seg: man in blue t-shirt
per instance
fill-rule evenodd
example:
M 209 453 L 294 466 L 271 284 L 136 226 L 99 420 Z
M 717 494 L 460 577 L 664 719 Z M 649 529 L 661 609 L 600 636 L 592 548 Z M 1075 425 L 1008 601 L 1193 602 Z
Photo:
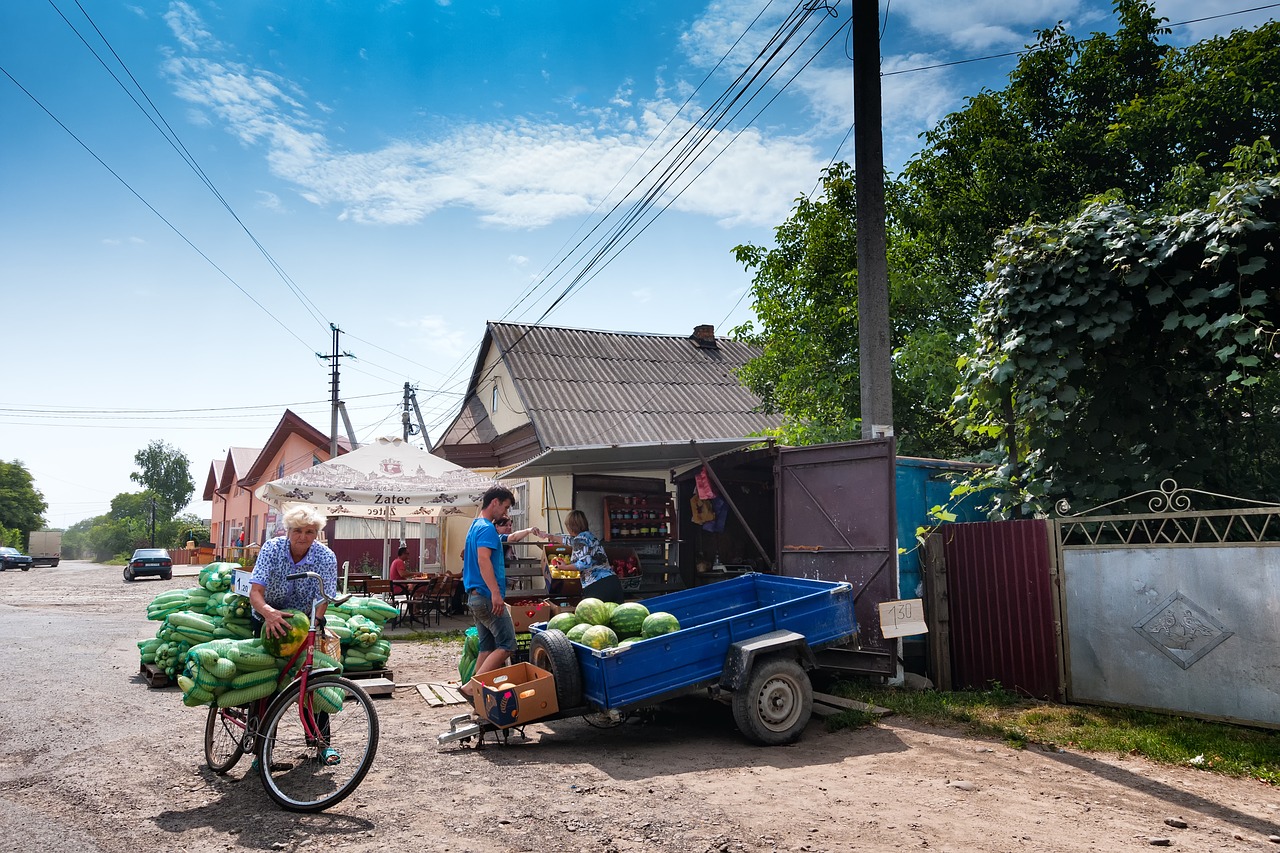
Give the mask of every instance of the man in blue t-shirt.
M 504 486 L 493 486 L 482 497 L 480 512 L 468 532 L 463 553 L 463 584 L 466 591 L 468 608 L 476 622 L 479 651 L 474 675 L 478 676 L 506 665 L 516 645 L 514 625 L 505 603 L 506 582 L 502 546 L 494 521 L 505 516 L 515 503 L 514 494 Z

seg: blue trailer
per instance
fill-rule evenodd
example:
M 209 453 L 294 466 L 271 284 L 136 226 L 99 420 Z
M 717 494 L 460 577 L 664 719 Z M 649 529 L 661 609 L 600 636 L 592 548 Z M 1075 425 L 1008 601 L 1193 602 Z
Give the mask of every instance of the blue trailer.
M 750 573 L 723 582 L 655 597 L 644 602 L 651 612 L 669 612 L 681 623 L 680 631 L 600 651 L 568 640 L 562 632 L 547 629 L 545 622 L 531 627 L 530 662 L 554 675 L 559 712 L 545 720 L 602 713 L 615 720 L 634 710 L 692 692 L 703 692 L 732 705 L 736 724 L 748 739 L 768 746 L 796 741 L 809 721 L 814 697 L 808 672 L 816 667 L 815 650 L 851 643 L 857 636 L 853 586 L 848 583 Z M 451 722 L 451 731 L 437 737 L 440 743 L 468 739 L 493 729 L 487 722 L 464 715 Z

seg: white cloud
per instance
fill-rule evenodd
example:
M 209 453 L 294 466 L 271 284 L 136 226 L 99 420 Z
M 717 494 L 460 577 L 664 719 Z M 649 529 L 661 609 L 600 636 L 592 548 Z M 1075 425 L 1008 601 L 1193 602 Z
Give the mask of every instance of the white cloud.
M 653 291 L 649 288 L 640 288 L 631 291 L 631 295 L 634 300 L 639 303 L 647 303 L 651 301 L 653 297 Z
M 450 363 L 468 354 L 474 345 L 473 335 L 470 331 L 461 329 L 454 323 L 439 315 L 424 315 L 415 319 L 395 321 L 396 325 L 406 329 L 417 338 L 415 342 L 423 343 L 423 351 L 443 364 Z
M 630 112 L 584 111 L 593 124 L 542 123 L 520 118 L 498 124 L 463 124 L 425 141 L 400 140 L 374 151 L 344 151 L 328 138 L 304 92 L 280 76 L 236 62 L 211 59 L 194 48 L 214 43 L 191 8 L 176 2 L 170 14 L 182 22 L 180 41 L 189 48 L 187 55 L 173 57 L 166 63 L 178 95 L 213 116 L 246 146 L 262 146 L 272 173 L 296 185 L 300 196 L 312 204 L 337 207 L 342 220 L 380 224 L 411 224 L 445 207 L 472 208 L 482 222 L 500 227 L 539 228 L 562 218 L 586 216 L 605 202 L 623 174 L 623 188 L 630 188 L 689 124 L 684 120 L 674 123 L 669 135 L 645 152 L 676 107 L 668 102 L 649 102 Z M 677 209 L 707 215 L 725 224 L 774 225 L 788 213 L 797 187 L 807 185 L 826 161 L 802 140 L 772 137 L 750 128 L 731 145 L 728 133 L 713 134 L 703 159 L 679 176 L 671 189 L 677 192 L 699 177 L 678 199 L 664 198 Z M 630 92 L 620 88 L 614 107 L 622 109 Z
M 189 50 L 216 49 L 220 46 L 206 27 L 196 11 L 185 2 L 173 2 L 164 17 L 170 28 L 181 44 Z
M 529 258 L 527 256 L 519 255 L 510 255 L 507 260 L 516 267 L 520 267 L 524 266 L 529 262 Z
M 1032 40 L 1031 30 L 1053 26 L 1058 20 L 1069 21 L 1081 8 L 1081 0 L 1024 0 L 1014 3 L 1003 0 L 975 0 L 960 4 L 952 0 L 915 0 L 890 7 L 889 28 L 901 25 L 893 19 L 900 14 L 911 29 L 954 48 L 977 51 L 1018 49 Z
M 258 203 L 259 207 L 276 212 L 284 212 L 285 208 L 279 196 L 275 193 L 267 191 L 259 190 L 258 193 L 259 199 Z

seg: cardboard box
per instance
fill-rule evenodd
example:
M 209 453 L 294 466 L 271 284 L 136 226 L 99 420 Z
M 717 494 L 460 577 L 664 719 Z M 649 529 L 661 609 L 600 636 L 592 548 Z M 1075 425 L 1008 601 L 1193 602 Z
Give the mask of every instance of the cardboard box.
M 527 632 L 532 624 L 548 621 L 556 612 L 555 605 L 548 601 L 542 601 L 529 599 L 517 600 L 508 600 L 508 606 L 516 632 L 520 633 Z
M 552 715 L 559 711 L 553 675 L 547 671 L 525 662 L 493 670 L 473 678 L 469 684 L 474 691 L 473 702 L 475 713 L 499 728 L 508 728 Z

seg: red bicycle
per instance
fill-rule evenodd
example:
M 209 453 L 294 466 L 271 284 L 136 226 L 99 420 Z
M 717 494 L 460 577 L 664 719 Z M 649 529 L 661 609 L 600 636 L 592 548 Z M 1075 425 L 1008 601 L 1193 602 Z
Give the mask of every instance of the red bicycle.
M 212 704 L 205 726 L 205 751 L 208 767 L 220 775 L 232 769 L 246 752 L 256 755 L 255 764 L 267 793 L 280 806 L 291 811 L 318 812 L 336 804 L 354 792 L 373 764 L 380 736 L 379 719 L 369 695 L 356 683 L 333 668 L 314 668 L 314 652 L 317 638 L 316 609 L 321 601 L 339 604 L 351 597 L 331 598 L 324 593 L 320 575 L 311 571 L 288 575 L 289 580 L 312 578 L 322 596 L 312 601 L 310 629 L 302 646 L 289 660 L 273 695 L 246 705 L 222 708 Z M 297 677 L 285 684 L 285 676 L 301 657 Z

